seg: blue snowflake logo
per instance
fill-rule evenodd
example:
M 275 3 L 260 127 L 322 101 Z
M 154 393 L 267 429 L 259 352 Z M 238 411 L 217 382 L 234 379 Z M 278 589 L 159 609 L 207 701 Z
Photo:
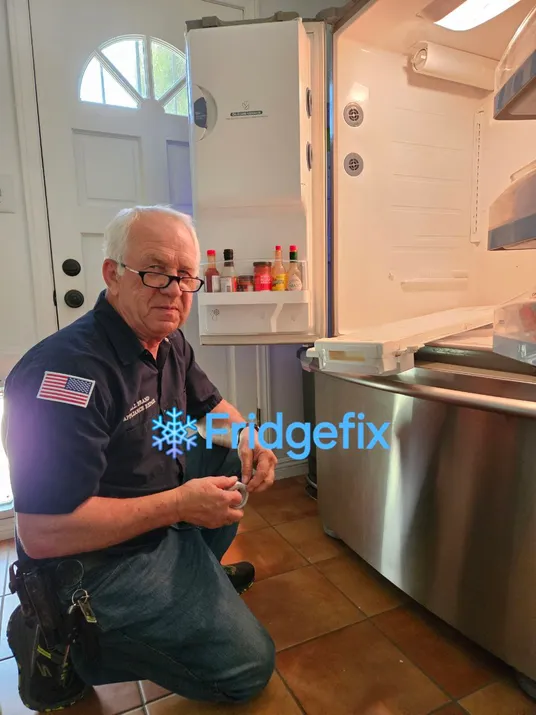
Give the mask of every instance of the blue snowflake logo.
M 187 451 L 197 445 L 197 431 L 196 420 L 186 416 L 186 423 L 179 419 L 184 414 L 175 407 L 170 411 L 165 411 L 170 420 L 165 420 L 161 414 L 157 419 L 153 419 L 153 431 L 158 430 L 161 436 L 153 435 L 153 446 L 162 451 L 166 445 L 170 448 L 165 453 L 176 459 L 180 455 L 185 453 L 179 448 L 184 445 Z

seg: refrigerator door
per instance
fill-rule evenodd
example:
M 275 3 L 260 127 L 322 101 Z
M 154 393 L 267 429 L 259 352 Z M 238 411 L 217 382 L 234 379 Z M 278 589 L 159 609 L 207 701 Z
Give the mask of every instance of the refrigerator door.
M 225 272 L 224 249 L 232 249 L 236 280 L 219 280 L 223 292 L 208 292 L 206 284 L 197 295 L 200 339 L 203 345 L 278 344 L 307 344 L 326 334 L 327 294 L 326 193 L 326 56 L 327 30 L 324 22 L 303 23 L 300 17 L 295 19 L 240 23 L 190 24 L 187 34 L 188 82 L 190 95 L 191 163 L 194 215 L 202 253 L 201 277 L 206 269 L 207 250 L 215 251 L 219 273 Z M 281 246 L 284 265 L 288 271 L 290 246 L 296 246 L 301 281 L 286 281 L 282 289 L 273 290 L 271 276 L 276 246 Z

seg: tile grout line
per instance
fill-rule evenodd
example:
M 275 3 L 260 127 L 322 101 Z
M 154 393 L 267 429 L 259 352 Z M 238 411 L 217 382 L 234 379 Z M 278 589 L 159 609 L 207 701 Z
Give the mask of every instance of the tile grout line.
M 453 702 L 459 705 L 458 701 L 440 685 L 409 657 L 407 653 L 390 638 L 373 622 L 373 618 L 383 614 L 403 607 L 403 603 L 371 616 L 368 615 L 358 606 L 335 584 L 327 578 L 317 566 L 317 564 L 337 557 L 330 557 L 314 563 L 312 562 L 292 544 L 287 540 L 285 536 L 272 527 L 299 555 L 307 561 L 307 565 L 300 568 L 305 568 L 312 566 L 317 572 L 321 576 L 341 594 L 346 600 L 364 616 L 362 620 L 335 629 L 280 650 L 281 653 L 314 641 L 325 636 L 365 622 L 370 621 L 372 625 L 382 636 L 386 638 L 397 651 L 404 655 L 407 660 L 431 682 L 450 700 L 442 706 L 443 707 Z M 291 573 L 299 569 L 292 569 L 284 573 Z M 467 697 L 474 693 L 470 693 L 462 697 Z M 492 684 L 488 683 L 482 689 Z M 276 578 L 274 576 L 267 578 Z M 481 689 L 477 689 L 476 692 Z
M 269 525 L 295 552 L 307 562 L 305 565 L 260 580 L 259 583 L 311 566 L 355 608 L 365 617 L 361 620 L 335 629 L 280 650 L 278 654 L 314 641 L 325 636 L 365 622 L 370 621 L 375 629 L 390 642 L 393 647 L 404 656 L 410 664 L 423 674 L 425 678 L 435 685 L 442 694 L 450 700 L 429 714 L 438 713 L 447 705 L 454 703 L 467 713 L 468 711 L 460 705 L 459 701 L 429 675 L 416 663 L 409 656 L 403 648 L 398 645 L 377 626 L 373 621 L 375 617 L 403 607 L 407 604 L 407 601 L 370 616 L 358 606 L 335 584 L 318 568 L 317 564 L 327 561 L 338 556 L 333 556 L 313 563 L 276 528 L 280 526 L 307 518 L 309 516 L 302 516 L 283 522 L 275 524 L 270 522 L 256 509 L 260 515 Z M 463 696 L 465 698 L 499 681 L 493 680 L 474 691 Z M 291 694 L 296 697 L 292 690 L 278 670 L 278 672 L 285 685 Z M 254 533 L 261 529 L 257 529 L 246 533 Z M 305 712 L 298 701 L 300 708 Z
M 491 681 L 471 692 L 464 695 L 459 698 L 451 694 L 432 677 L 429 675 L 416 663 L 412 659 L 403 648 L 399 645 L 386 634 L 371 620 L 372 626 L 382 635 L 418 670 L 440 690 L 444 694 L 449 698 L 449 702 L 440 707 L 444 707 L 451 702 L 458 704 L 459 699 L 468 697 L 476 692 L 478 692 L 483 689 L 496 682 L 495 680 Z
M 145 703 L 145 698 L 143 693 L 140 680 L 136 680 L 136 684 L 140 698 L 141 703 L 143 708 L 145 708 L 146 702 Z
M 456 705 L 461 709 L 463 713 L 470 715 L 469 711 L 468 711 L 462 706 L 460 704 L 458 700 L 452 700 L 451 702 L 441 706 L 437 709 L 436 709 L 427 714 L 430 715 L 441 715 L 442 710 L 450 705 Z
M 144 715 L 147 715 L 145 710 L 145 706 L 142 701 L 141 705 L 138 705 L 133 708 L 130 708 L 126 710 L 122 710 L 116 711 L 118 712 L 113 715 L 132 715 L 142 709 L 144 713 Z M 41 714 L 37 714 L 35 715 L 39 715 Z
M 427 674 L 398 646 L 377 627 L 372 621 L 372 617 L 367 617 L 366 619 L 358 622 L 348 624 L 339 628 L 323 633 L 277 651 L 277 654 L 286 652 L 313 642 L 334 633 L 340 632 L 365 622 L 370 621 L 372 626 L 384 637 L 385 637 L 398 652 L 405 657 L 410 664 L 423 674 L 425 678 L 435 685 L 440 691 L 444 695 L 448 698 L 448 702 L 441 705 L 439 710 L 447 705 L 454 703 L 459 704 L 454 698 L 431 677 Z M 431 715 L 439 711 L 437 709 L 428 714 Z
M 273 527 L 274 529 L 284 541 L 295 550 L 298 555 L 305 559 L 306 563 L 304 566 L 297 568 L 305 568 L 311 566 L 332 586 L 355 608 L 362 614 L 365 616 L 365 621 L 368 617 L 367 614 L 358 606 L 335 584 L 322 573 L 316 564 L 336 558 L 336 556 L 327 558 L 314 563 L 297 548 L 282 534 L 278 531 L 276 527 Z M 292 569 L 289 571 L 283 573 L 290 573 L 296 569 Z M 300 517 L 301 519 L 310 517 Z
M 343 592 L 341 588 L 334 583 L 318 568 L 318 564 L 331 560 L 340 556 L 344 556 L 344 554 L 333 556 L 313 562 L 308 558 L 286 539 L 286 537 L 278 532 L 281 537 L 293 548 L 295 549 L 300 556 L 306 560 L 308 566 L 313 566 L 321 576 L 325 579 L 356 608 L 366 617 L 362 620 L 367 620 L 381 613 L 385 613 L 400 607 L 401 603 L 377 614 L 374 614 L 374 616 L 370 616 L 358 606 Z M 308 517 L 301 517 L 304 518 L 310 518 Z
M 142 705 L 141 706 L 144 715 L 149 715 L 149 706 L 160 701 L 173 694 L 174 693 L 168 693 L 168 694 L 154 700 L 148 701 L 145 700 L 145 697 L 142 689 L 141 680 L 136 681 Z M 132 711 L 136 713 L 136 710 Z M 129 715 L 127 713 L 123 715 Z
M 302 646 L 302 645 L 309 644 L 315 641 L 335 633 L 341 632 L 347 629 L 351 628 L 364 622 L 365 621 L 358 621 L 351 623 L 347 624 L 321 634 L 313 636 L 297 643 L 288 646 L 276 651 L 276 655 L 281 654 Z
M 297 696 L 292 689 L 280 671 L 276 667 L 275 671 L 280 678 L 283 683 L 284 687 L 286 688 L 298 707 L 304 715 L 307 715 L 306 711 L 299 700 Z
M 364 622 L 370 621 L 376 630 L 382 635 L 418 670 L 440 690 L 445 696 L 449 698 L 449 703 L 441 706 L 439 710 L 434 710 L 430 715 L 437 712 L 447 704 L 454 703 L 467 712 L 460 704 L 458 699 L 441 686 L 416 663 L 411 659 L 407 653 L 379 628 L 373 621 L 374 618 L 385 613 L 404 607 L 404 602 L 373 615 L 370 616 L 358 606 L 335 584 L 319 569 L 317 565 L 333 558 L 337 558 L 337 556 L 329 557 L 313 563 L 282 534 L 275 527 L 273 527 L 282 538 L 301 556 L 308 562 L 307 566 L 313 566 L 320 575 L 325 579 L 365 617 L 362 620 L 328 632 L 320 636 L 316 636 L 300 643 L 281 650 L 280 652 L 286 651 L 317 639 L 324 636 Z M 462 696 L 462 698 L 468 697 L 500 681 L 496 679 L 489 682 L 473 691 Z M 410 605 L 414 601 L 403 592 L 402 595 L 410 599 L 409 601 Z M 286 573 L 291 573 L 294 569 Z M 302 519 L 307 517 L 299 517 Z

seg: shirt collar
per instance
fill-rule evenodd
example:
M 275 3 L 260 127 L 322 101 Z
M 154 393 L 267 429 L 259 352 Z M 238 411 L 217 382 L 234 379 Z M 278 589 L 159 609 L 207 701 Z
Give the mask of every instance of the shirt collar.
M 95 316 L 106 332 L 109 339 L 113 345 L 122 363 L 126 365 L 131 363 L 142 356 L 145 350 L 134 332 L 106 298 L 104 289 L 100 294 L 96 302 L 94 309 Z

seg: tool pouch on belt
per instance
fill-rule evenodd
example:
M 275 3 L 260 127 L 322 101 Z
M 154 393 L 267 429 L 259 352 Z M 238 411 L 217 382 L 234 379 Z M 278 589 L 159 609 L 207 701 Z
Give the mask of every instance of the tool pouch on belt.
M 53 649 L 65 645 L 67 641 L 66 624 L 55 589 L 49 574 L 42 569 L 34 566 L 24 569 L 17 560 L 10 566 L 9 575 L 9 585 L 11 593 L 17 593 L 21 606 L 22 614 L 28 624 L 33 626 L 38 624 L 48 648 Z

